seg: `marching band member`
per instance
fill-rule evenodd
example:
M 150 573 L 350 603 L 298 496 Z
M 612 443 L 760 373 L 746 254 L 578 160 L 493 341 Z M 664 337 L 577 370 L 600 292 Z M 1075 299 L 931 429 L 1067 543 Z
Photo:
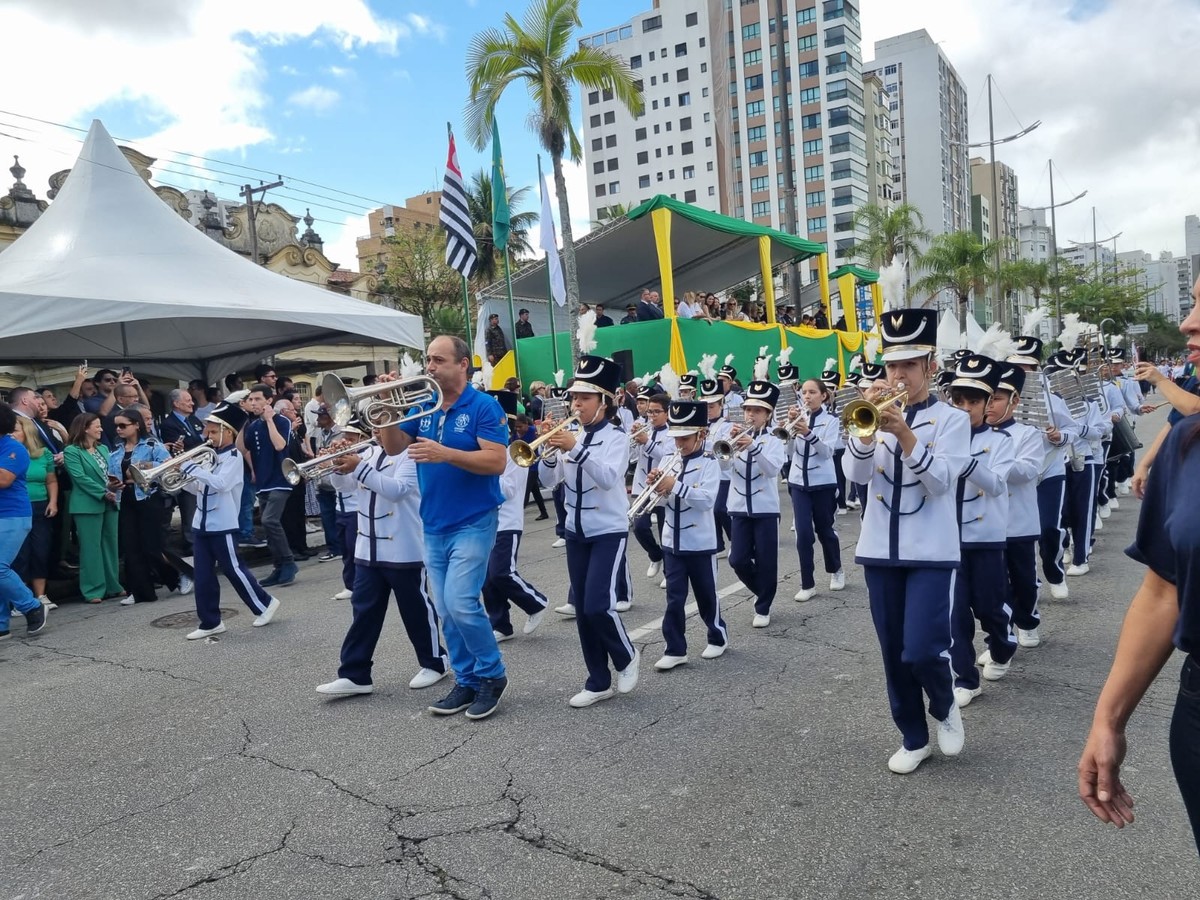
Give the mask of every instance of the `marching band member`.
M 1110 358 L 1114 368 L 1114 380 L 1121 392 L 1129 415 L 1135 418 L 1141 415 L 1144 401 L 1142 391 L 1129 366 L 1130 362 L 1125 348 L 1115 348 L 1111 351 Z M 1127 495 L 1130 491 L 1130 484 L 1134 471 L 1134 454 L 1130 453 L 1122 456 L 1117 469 L 1117 482 L 1116 486 L 1118 495 Z
M 1054 449 L 1046 434 L 1030 426 L 1015 421 L 1014 412 L 1021 401 L 1027 374 L 1019 365 L 1005 362 L 1000 368 L 999 384 L 992 396 L 987 413 L 987 423 L 1013 437 L 1014 459 L 1006 480 L 1008 491 L 1008 515 L 1005 549 L 1009 602 L 1019 647 L 1031 648 L 1040 645 L 1039 627 L 1041 619 L 1038 603 L 1037 548 L 1041 527 L 1038 499 L 1038 482 L 1047 452 Z
M 877 382 L 886 378 L 886 371 L 883 365 L 864 361 L 857 376 L 854 381 L 855 386 L 858 390 L 860 398 Z M 848 478 L 850 498 L 847 505 L 860 511 L 860 520 L 864 513 L 869 497 L 868 485 L 864 483 L 857 483 Z
M 1006 675 L 1017 645 L 1012 632 L 1011 610 L 1007 602 L 1005 550 L 1009 502 L 1006 480 L 1015 458 L 1013 441 L 1007 432 L 987 424 L 987 410 L 993 395 L 999 386 L 1002 364 L 984 356 L 969 354 L 959 360 L 950 388 L 953 405 L 968 414 L 971 428 L 970 459 L 957 480 L 957 505 L 960 529 L 961 563 L 954 581 L 950 654 L 955 676 L 953 695 L 958 708 L 965 707 L 982 692 L 974 658 L 975 619 L 981 623 L 990 655 L 984 666 L 983 677 L 994 681 Z
M 532 469 L 519 466 L 510 454 L 499 484 L 505 501 L 500 506 L 496 540 L 489 558 L 486 577 L 482 591 L 485 604 L 498 644 L 514 637 L 509 612 L 510 601 L 529 616 L 523 628 L 524 635 L 532 634 L 542 622 L 548 603 L 546 596 L 517 572 L 517 561 L 524 524 L 524 499 L 526 484 Z M 499 402 L 509 421 L 512 438 L 516 437 L 515 426 L 518 396 L 514 391 L 487 391 Z
M 582 428 L 579 432 L 559 431 L 546 440 L 560 452 L 542 463 L 549 483 L 563 485 L 566 509 L 567 565 L 570 587 L 577 614 L 575 618 L 588 677 L 582 690 L 569 700 L 573 708 L 585 707 L 614 696 L 609 661 L 616 671 L 616 690 L 622 694 L 631 691 L 637 684 L 639 656 L 629 639 L 616 608 L 619 597 L 618 576 L 625 558 L 628 535 L 628 499 L 624 484 L 629 438 L 612 423 L 613 399 L 621 374 L 620 366 L 609 358 L 586 355 L 580 357 L 570 390 L 573 412 L 581 418 Z
M 902 774 L 914 771 L 931 753 L 922 694 L 928 695 L 930 715 L 939 722 L 937 741 L 944 756 L 960 754 L 966 737 L 953 693 L 950 623 L 956 573 L 960 560 L 955 492 L 958 477 L 970 459 L 970 424 L 967 416 L 930 395 L 937 335 L 937 316 L 935 310 L 903 309 L 884 313 L 880 327 L 887 380 L 868 391 L 866 399 L 875 403 L 888 388 L 908 391 L 906 409 L 882 401 L 876 433 L 850 439 L 845 461 L 849 480 L 870 484 L 872 502 L 866 507 L 855 560 L 864 567 L 873 619 L 881 647 L 893 718 L 903 736 L 903 745 L 888 761 L 889 770 Z
M 665 394 L 655 394 L 648 398 L 646 408 L 647 426 L 633 437 L 637 449 L 637 461 L 632 487 L 633 496 L 640 495 L 647 485 L 647 477 L 650 471 L 657 469 L 663 457 L 671 451 L 668 438 L 667 411 L 671 399 Z M 661 574 L 663 556 L 661 548 L 655 537 L 655 525 L 660 538 L 666 510 L 659 504 L 647 514 L 637 517 L 633 525 L 634 537 L 646 552 L 650 560 L 646 578 L 657 579 Z
M 678 393 L 679 399 L 691 400 L 696 398 L 700 385 L 698 374 L 694 372 L 689 372 L 679 376 L 679 384 Z
M 737 389 L 737 371 L 731 364 L 734 357 L 732 353 L 726 357 L 725 363 L 717 373 L 717 378 L 725 403 L 725 409 L 731 409 L 741 406 L 744 401 Z
M 841 463 L 845 452 L 844 442 L 839 441 L 839 445 L 834 451 L 834 469 L 836 489 L 836 515 L 847 515 L 849 508 L 846 481 Z M 841 376 L 834 359 L 830 358 L 821 374 L 820 380 L 828 399 L 826 403 L 826 411 L 832 415 L 836 416 L 835 404 L 833 398 L 841 384 Z
M 718 380 L 706 379 L 700 383 L 699 393 L 701 401 L 707 404 L 708 417 L 706 450 L 711 453 L 713 443 L 720 440 L 730 440 L 731 432 L 731 423 L 724 417 L 723 406 L 725 398 Z M 717 559 L 727 556 L 726 537 L 731 535 L 730 519 L 727 508 L 730 485 L 731 469 L 729 460 L 719 462 L 720 479 L 716 503 L 712 509 L 716 525 Z
M 319 694 L 341 697 L 373 693 L 373 659 L 392 594 L 420 667 L 409 683 L 410 689 L 424 689 L 447 677 L 451 669 L 439 638 L 439 618 L 429 592 L 424 561 L 424 545 L 417 468 L 407 449 L 391 457 L 380 446 L 371 446 L 361 454 L 348 454 L 337 459 L 337 473 L 330 478 L 339 492 L 357 492 L 358 524 L 355 545 L 355 580 L 352 591 L 352 621 L 341 646 L 338 678 L 315 688 Z
M 661 625 L 666 644 L 663 656 L 654 664 L 657 670 L 666 671 L 687 663 L 686 622 L 685 608 L 689 584 L 695 596 L 700 616 L 707 629 L 707 644 L 701 654 L 704 659 L 714 659 L 724 654 L 728 644 L 727 628 L 721 615 L 716 586 L 717 525 L 711 512 L 718 496 L 720 465 L 704 450 L 711 405 L 700 401 L 677 401 L 671 403 L 668 413 L 669 435 L 674 438 L 679 460 L 678 473 L 655 470 L 650 477 L 651 489 L 666 500 L 666 519 L 663 532 L 664 565 L 667 581 L 667 607 Z
M 243 485 L 243 461 L 235 445 L 236 437 L 246 422 L 247 413 L 236 404 L 225 402 L 217 406 L 205 421 L 203 437 L 211 443 L 215 458 L 211 468 L 199 462 L 181 463 L 180 474 L 188 478 L 182 488 L 197 497 L 193 526 L 195 601 L 200 626 L 186 636 L 189 641 L 226 632 L 220 613 L 220 587 L 217 577 L 217 564 L 230 581 L 240 598 L 256 615 L 252 625 L 259 627 L 268 625 L 280 611 L 280 601 L 267 593 L 238 557 L 234 537 L 239 530 L 238 521 Z
M 745 431 L 734 436 L 731 481 L 728 510 L 731 518 L 730 566 L 755 597 L 753 627 L 768 627 L 778 579 L 778 531 L 780 508 L 777 479 L 786 459 L 785 443 L 770 433 L 780 389 L 764 379 L 749 382 L 744 401 Z
M 555 529 L 556 539 L 552 544 L 552 548 L 561 548 L 565 546 L 565 522 L 566 512 L 563 497 L 563 486 L 559 484 L 552 487 L 552 501 L 555 509 L 556 517 Z M 550 399 L 558 401 L 569 401 L 567 389 L 555 386 L 549 389 Z M 573 609 L 568 612 L 573 615 Z M 561 608 L 555 610 L 560 611 Z
M 799 397 L 799 376 L 797 367 L 789 362 L 790 356 L 793 348 L 783 348 L 777 358 L 777 383 L 780 390 L 780 396 L 776 403 L 777 409 L 779 403 L 784 402 L 784 398 L 793 398 L 798 401 Z M 791 463 L 791 441 L 784 442 L 786 458 L 780 477 L 786 485 Z M 792 403 L 788 401 L 785 408 L 790 409 Z
M 834 527 L 836 503 L 836 477 L 834 469 L 834 454 L 838 447 L 844 445 L 840 435 L 840 420 L 824 408 L 830 396 L 825 385 L 817 379 L 808 379 L 801 386 L 803 409 L 795 408 L 789 411 L 789 428 L 792 432 L 792 463 L 788 478 L 796 531 L 796 545 L 800 563 L 801 587 L 794 597 L 796 601 L 807 601 L 816 595 L 814 541 L 820 539 L 826 572 L 830 574 L 830 591 L 844 590 L 845 578 L 841 562 L 840 539 Z
M 348 600 L 352 598 L 355 578 L 355 559 L 358 531 L 358 482 L 343 476 L 330 476 L 330 483 L 334 490 L 336 528 L 341 538 L 342 554 L 342 577 L 343 589 L 333 596 L 333 600 Z M 359 442 L 367 436 L 367 432 L 360 423 L 354 420 L 341 427 L 338 439 L 353 443 Z

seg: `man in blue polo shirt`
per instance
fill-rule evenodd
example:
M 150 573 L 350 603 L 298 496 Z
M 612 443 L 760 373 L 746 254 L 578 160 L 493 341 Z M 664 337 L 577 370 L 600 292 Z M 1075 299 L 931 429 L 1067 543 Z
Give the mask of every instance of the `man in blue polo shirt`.
M 499 507 L 503 500 L 498 480 L 506 465 L 508 429 L 506 416 L 496 399 L 468 386 L 469 349 L 461 338 L 439 335 L 428 345 L 427 372 L 441 388 L 442 404 L 426 416 L 380 431 L 381 446 L 391 456 L 405 450 L 416 465 L 421 496 L 420 515 L 423 523 L 425 564 L 456 683 L 449 695 L 428 707 L 434 714 L 449 715 L 465 710 L 468 718 L 481 719 L 494 713 L 507 682 L 503 661 L 480 596 L 497 528 Z
M 271 388 L 263 382 L 252 387 L 245 400 L 245 407 L 251 418 L 238 437 L 239 448 L 248 456 L 261 511 L 261 517 L 274 567 L 273 573 L 259 582 L 263 586 L 286 585 L 295 582 L 298 571 L 282 522 L 283 512 L 294 487 L 283 477 L 282 464 L 286 457 L 292 426 L 287 418 L 274 412 L 271 402 Z

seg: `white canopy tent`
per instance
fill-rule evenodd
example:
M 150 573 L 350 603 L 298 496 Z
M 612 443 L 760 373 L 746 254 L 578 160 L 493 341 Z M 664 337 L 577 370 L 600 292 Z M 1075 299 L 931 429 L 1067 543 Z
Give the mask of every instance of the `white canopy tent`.
M 55 201 L 31 228 L 0 255 L 0 362 L 38 367 L 71 364 L 128 364 L 141 374 L 213 380 L 281 351 L 313 344 L 387 345 L 424 348 L 421 318 L 311 286 L 268 271 L 211 240 L 172 211 L 131 167 L 98 119 L 92 125 L 76 163 Z

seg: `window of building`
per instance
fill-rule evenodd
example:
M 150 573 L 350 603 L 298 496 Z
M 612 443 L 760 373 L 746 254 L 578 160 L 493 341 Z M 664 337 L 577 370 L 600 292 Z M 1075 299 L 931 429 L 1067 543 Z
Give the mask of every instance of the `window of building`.
M 684 196 L 685 202 L 689 203 L 693 203 L 697 200 L 696 190 L 686 190 Z
M 604 162 L 605 161 L 601 160 L 593 163 L 593 170 L 594 174 L 602 174 L 604 171 Z
M 673 180 L 675 177 L 675 169 L 670 169 L 667 174 L 668 180 Z
M 816 11 L 815 6 L 807 9 L 798 11 L 798 25 L 810 24 L 816 20 Z M 787 23 L 785 19 L 784 27 L 787 28 Z
M 765 101 L 761 100 L 748 102 L 745 107 L 745 113 L 748 118 L 765 114 Z
M 609 195 L 619 193 L 620 185 L 619 187 L 619 182 L 614 181 L 614 182 L 609 183 L 608 187 Z
M 823 139 L 803 141 L 803 155 L 808 156 L 822 153 L 823 147 Z
M 703 115 L 703 120 L 705 123 L 709 123 L 711 117 L 710 113 L 706 112 Z
M 655 148 L 655 158 L 661 158 L 662 156 L 662 148 Z
M 672 157 L 674 149 L 674 145 L 668 145 L 667 148 L 667 155 Z
M 648 174 L 639 176 L 638 183 L 638 188 L 646 188 L 650 187 L 650 176 Z
M 662 28 L 662 19 L 661 15 L 654 16 L 643 19 L 643 33 L 647 33 Z
M 612 171 L 617 170 L 619 165 L 619 158 L 612 158 L 607 161 L 607 170 Z
M 606 187 L 603 183 L 595 185 L 595 197 L 604 197 L 606 194 Z
M 684 117 L 679 120 L 679 125 L 680 131 L 687 131 L 691 130 L 692 126 L 692 121 L 691 117 Z
M 693 152 L 693 142 L 688 141 L 681 144 L 681 155 L 691 155 Z
M 647 131 L 645 127 L 640 127 L 635 130 L 635 141 L 642 141 L 646 140 L 647 136 Z
M 897 72 L 897 66 L 894 64 L 885 67 L 884 72 L 885 76 L 890 75 L 895 75 Z
M 651 108 L 656 111 L 659 107 L 659 101 L 657 100 L 652 100 L 652 106 Z
M 594 105 L 600 102 L 600 96 L 598 91 L 593 91 L 588 94 L 588 101 L 589 105 Z
M 710 161 L 706 163 L 706 171 L 711 172 L 714 170 L 714 162 Z
M 756 49 L 743 52 L 743 65 L 748 66 L 761 64 L 762 60 L 762 53 L 761 49 Z
M 657 86 L 657 76 L 651 76 L 651 86 Z
M 678 95 L 677 101 L 679 106 L 690 106 L 690 92 L 685 92 Z
M 752 178 L 751 177 L 750 186 L 752 192 L 759 192 L 769 190 L 769 176 L 757 176 Z
M 767 165 L 767 155 L 766 151 L 758 151 L 749 154 L 749 163 L 750 167 L 763 166 Z
M 709 186 L 707 190 L 708 192 L 708 196 L 715 196 L 715 187 L 713 186 Z
M 826 230 L 826 217 L 821 216 L 807 219 L 807 229 L 809 233 L 824 231 Z
M 622 26 L 619 30 L 619 35 L 621 41 L 632 37 L 633 31 L 632 26 Z
M 603 138 L 594 138 L 591 142 L 591 147 L 592 151 L 600 151 L 603 147 Z
M 801 79 L 819 77 L 819 63 L 815 61 L 801 63 L 798 67 L 798 74 Z
M 819 87 L 803 89 L 800 94 L 800 103 L 803 105 L 820 102 L 821 94 Z
M 680 82 L 689 81 L 689 73 L 687 68 L 683 68 L 676 71 L 676 81 Z
M 617 135 L 610 135 L 605 138 L 605 144 L 606 148 L 615 148 L 617 145 Z
M 705 146 L 711 148 L 712 144 L 712 137 L 710 136 L 705 138 Z
M 706 48 L 706 37 L 700 37 L 697 45 L 701 48 Z
M 642 66 L 642 57 L 639 53 L 638 55 L 631 56 L 629 61 L 631 69 L 640 69 Z
M 598 114 L 590 117 L 589 122 L 589 126 L 593 128 L 597 128 L 601 126 L 602 120 L 601 116 Z
M 752 216 L 756 218 L 770 215 L 770 201 L 760 201 L 752 203 L 751 208 Z
M 648 164 L 649 156 L 648 151 L 639 151 L 636 156 L 636 161 L 638 165 L 643 165 Z
M 651 62 L 655 61 L 656 57 L 656 55 L 654 51 L 650 51 L 649 54 L 649 61 Z
M 687 55 L 687 45 L 685 41 L 684 43 L 675 44 L 674 52 L 676 58 L 682 57 Z
M 772 85 L 779 85 L 779 70 L 773 70 L 771 79 Z M 792 69 L 788 67 L 785 71 L 785 78 L 786 82 L 790 82 L 792 79 Z
M 821 126 L 821 117 L 819 113 L 805 115 L 801 117 L 801 126 L 802 130 L 808 130 L 819 129 Z
M 702 62 L 700 65 L 700 71 L 702 74 L 707 72 L 708 66 L 707 68 L 707 63 Z
M 685 17 L 685 25 L 689 27 L 698 25 L 698 12 L 687 13 Z
M 818 46 L 818 39 L 816 34 L 800 36 L 797 40 L 797 49 L 801 52 L 816 50 Z
M 604 124 L 615 124 L 615 111 L 609 111 L 604 114 Z
M 817 165 L 813 166 L 805 167 L 804 172 L 804 179 L 806 182 L 821 181 L 823 178 L 823 165 Z
M 760 23 L 753 23 L 742 27 L 742 37 L 743 41 L 751 40 L 760 36 L 761 32 L 761 28 Z
M 662 83 L 665 84 L 669 83 L 669 73 L 665 72 L 662 75 Z
M 777 120 L 774 124 L 774 132 L 777 137 L 782 136 L 782 122 Z M 789 120 L 789 134 L 794 134 L 795 128 L 795 120 Z
M 685 180 L 694 179 L 695 175 L 695 170 L 694 166 L 685 166 L 682 170 L 682 178 Z
M 613 100 L 614 96 L 612 89 L 602 89 L 602 101 L 609 101 Z
M 670 132 L 672 129 L 672 122 L 669 121 L 665 123 L 665 127 L 666 131 Z
M 671 99 L 668 95 L 668 97 L 663 98 L 662 103 L 663 107 L 666 108 L 671 106 Z
M 662 172 L 658 172 L 657 174 L 656 172 L 656 181 L 661 183 L 664 179 L 664 175 Z
M 825 191 L 817 191 L 806 193 L 806 207 L 812 207 L 823 206 L 825 202 Z
M 763 76 L 760 74 L 750 76 L 745 79 L 745 88 L 748 93 L 752 91 L 763 89 Z
M 748 142 L 762 141 L 766 139 L 766 126 L 764 125 L 747 128 L 746 137 Z

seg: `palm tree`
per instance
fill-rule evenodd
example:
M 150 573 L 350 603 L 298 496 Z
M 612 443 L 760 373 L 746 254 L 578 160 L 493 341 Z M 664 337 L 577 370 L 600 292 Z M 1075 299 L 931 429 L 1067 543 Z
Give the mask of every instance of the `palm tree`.
M 609 91 L 636 116 L 644 109 L 642 94 L 627 63 L 600 48 L 578 45 L 574 35 L 581 26 L 577 0 L 532 0 L 520 24 L 511 13 L 504 16 L 504 29 L 490 28 L 475 35 L 468 50 L 467 65 L 469 96 L 465 114 L 468 137 L 479 150 L 490 141 L 496 107 L 508 86 L 523 81 L 534 105 L 526 122 L 551 157 L 560 217 L 569 318 L 578 315 L 580 294 L 563 163 L 564 155 L 574 162 L 582 158 L 582 146 L 572 123 L 572 87 Z
M 1028 291 L 1032 293 L 1035 307 L 1040 306 L 1043 293 L 1050 287 L 1052 275 L 1050 262 L 1024 259 L 1004 261 L 1000 271 L 1000 283 L 1002 291 L 1006 293 L 1013 291 L 1017 292 Z M 1019 320 L 1014 324 L 1014 328 L 1019 327 Z
M 930 241 L 930 233 L 924 228 L 923 217 L 916 207 L 907 203 L 903 203 L 890 210 L 872 204 L 861 207 L 854 213 L 853 222 L 854 226 L 865 225 L 868 230 L 868 237 L 851 247 L 850 257 L 862 260 L 877 271 L 893 262 L 896 256 L 903 255 L 908 263 L 917 264 L 921 256 L 921 243 Z
M 488 285 L 497 280 L 501 257 L 494 248 L 493 237 L 492 182 L 489 172 L 481 170 L 474 174 L 465 192 L 477 246 L 478 260 L 474 275 L 482 285 Z M 510 232 L 508 244 L 509 251 L 514 259 L 533 255 L 533 249 L 529 241 L 531 228 L 538 220 L 538 214 L 531 212 L 515 212 L 524 202 L 531 189 L 527 186 L 513 190 L 509 185 L 508 198 L 510 213 Z
M 624 203 L 616 203 L 609 207 L 603 209 L 598 219 L 591 221 L 591 228 L 602 228 L 610 224 L 615 221 L 626 217 L 630 209 Z
M 938 235 L 933 238 L 928 249 L 922 256 L 918 268 L 927 273 L 912 286 L 910 296 L 928 294 L 922 305 L 927 305 L 936 294 L 944 290 L 954 291 L 958 304 L 958 317 L 961 335 L 966 333 L 967 305 L 972 294 L 978 298 L 983 295 L 995 278 L 995 270 L 992 265 L 996 252 L 996 242 L 981 243 L 972 232 L 965 231 Z

